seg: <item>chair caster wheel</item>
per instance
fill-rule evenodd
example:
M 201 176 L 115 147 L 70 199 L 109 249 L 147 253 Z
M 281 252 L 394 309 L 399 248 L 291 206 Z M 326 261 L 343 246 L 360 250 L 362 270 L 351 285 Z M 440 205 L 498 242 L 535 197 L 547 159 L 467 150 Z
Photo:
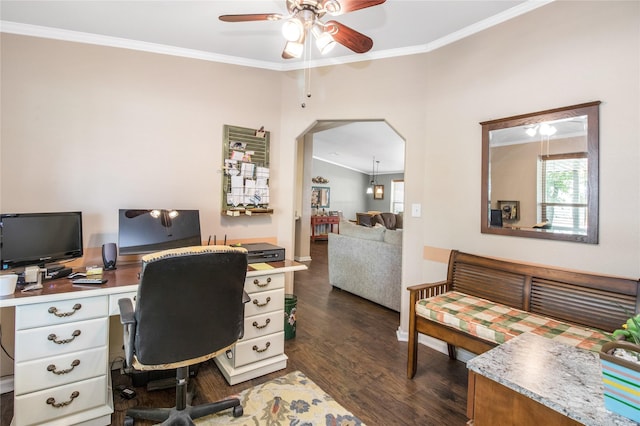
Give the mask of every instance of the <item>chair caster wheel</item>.
M 134 418 L 127 416 L 126 416 L 124 420 L 124 426 L 133 426 L 134 424 Z
M 241 417 L 243 414 L 243 407 L 240 405 L 233 407 L 233 417 Z

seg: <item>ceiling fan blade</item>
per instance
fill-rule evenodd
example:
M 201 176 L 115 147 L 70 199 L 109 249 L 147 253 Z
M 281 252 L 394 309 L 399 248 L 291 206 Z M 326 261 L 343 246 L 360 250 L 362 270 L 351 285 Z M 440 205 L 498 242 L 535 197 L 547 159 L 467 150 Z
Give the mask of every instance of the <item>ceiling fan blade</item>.
M 274 21 L 282 19 L 284 15 L 273 13 L 267 14 L 243 14 L 227 15 L 223 15 L 219 16 L 219 20 L 226 22 L 240 22 L 259 21 L 263 21 L 267 20 L 270 21 Z
M 326 25 L 334 40 L 339 43 L 357 53 L 365 53 L 373 47 L 373 40 L 367 36 L 347 26 L 336 21 L 328 21 Z
M 340 6 L 341 4 L 340 11 L 333 16 L 337 16 L 346 13 L 370 7 L 379 5 L 385 2 L 387 0 L 339 0 Z
M 149 210 L 126 210 L 125 213 L 125 217 L 130 218 L 134 218 L 136 217 L 147 213 L 151 211 Z

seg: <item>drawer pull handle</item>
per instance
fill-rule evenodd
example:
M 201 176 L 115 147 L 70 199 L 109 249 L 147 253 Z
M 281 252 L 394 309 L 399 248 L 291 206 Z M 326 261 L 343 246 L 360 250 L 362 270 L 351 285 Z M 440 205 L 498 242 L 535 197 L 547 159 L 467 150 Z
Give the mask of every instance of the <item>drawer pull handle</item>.
M 258 325 L 257 321 L 255 321 L 253 322 L 253 326 L 258 329 L 262 329 L 266 327 L 270 323 L 270 319 L 268 317 L 264 325 Z
M 259 349 L 257 345 L 254 345 L 252 349 L 257 352 L 260 353 L 265 352 L 270 346 L 270 342 L 267 342 L 264 349 Z
M 51 364 L 47 367 L 47 371 L 49 371 L 53 373 L 54 374 L 59 375 L 66 374 L 72 371 L 76 366 L 80 365 L 80 360 L 76 359 L 72 361 L 71 366 L 70 368 L 63 370 L 56 370 L 57 367 L 53 364 Z
M 260 307 L 264 307 L 265 306 L 270 302 L 271 298 L 269 297 L 267 297 L 265 303 L 261 304 L 257 299 L 254 299 L 253 302 L 256 306 Z
M 265 283 L 259 283 L 261 282 L 257 279 L 254 279 L 253 284 L 259 287 L 264 287 L 268 286 L 271 282 L 271 278 L 269 276 L 266 281 Z
M 56 408 L 60 408 L 68 405 L 72 403 L 74 399 L 78 397 L 81 394 L 77 391 L 74 391 L 70 396 L 70 400 L 63 402 L 57 403 L 55 402 L 55 398 L 51 397 L 46 400 L 46 403 Z
M 57 344 L 66 344 L 72 342 L 75 338 L 81 334 L 81 330 L 76 330 L 72 333 L 72 337 L 68 339 L 57 340 L 57 336 L 55 334 L 51 334 L 48 336 L 48 340 L 53 342 Z
M 76 313 L 76 311 L 80 310 L 82 306 L 81 304 L 77 303 L 72 307 L 73 311 L 69 312 L 58 313 L 58 309 L 55 307 L 50 307 L 47 312 L 53 314 L 57 317 L 67 317 L 72 315 Z

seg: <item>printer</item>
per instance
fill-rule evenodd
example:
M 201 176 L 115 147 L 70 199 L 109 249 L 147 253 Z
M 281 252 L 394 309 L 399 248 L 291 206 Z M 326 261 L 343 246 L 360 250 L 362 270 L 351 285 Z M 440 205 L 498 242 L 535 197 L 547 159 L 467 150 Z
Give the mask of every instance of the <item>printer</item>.
M 269 243 L 257 242 L 259 243 L 244 243 L 239 246 L 248 250 L 248 264 L 266 262 L 285 261 L 285 249 Z

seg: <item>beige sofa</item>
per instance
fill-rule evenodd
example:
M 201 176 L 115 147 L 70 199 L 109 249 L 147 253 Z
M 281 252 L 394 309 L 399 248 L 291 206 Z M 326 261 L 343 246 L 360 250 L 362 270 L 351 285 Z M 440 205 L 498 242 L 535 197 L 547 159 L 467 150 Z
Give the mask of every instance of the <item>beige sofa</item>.
M 402 230 L 402 229 L 391 230 L 379 225 L 369 227 L 357 225 L 344 220 L 340 225 L 340 234 L 330 233 L 328 237 L 328 255 L 329 281 L 332 286 L 349 292 L 384 306 L 395 311 L 400 311 L 401 297 Z

